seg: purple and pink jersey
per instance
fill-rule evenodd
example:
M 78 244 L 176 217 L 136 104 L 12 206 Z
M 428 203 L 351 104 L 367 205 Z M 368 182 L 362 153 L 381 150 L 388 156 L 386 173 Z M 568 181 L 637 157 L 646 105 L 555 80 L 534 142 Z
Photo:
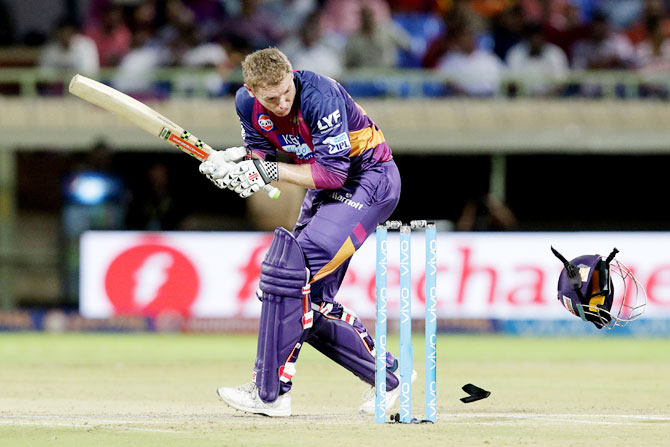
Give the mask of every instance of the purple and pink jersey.
M 296 94 L 292 111 L 285 117 L 279 117 L 266 109 L 242 87 L 236 93 L 236 109 L 241 122 L 244 145 L 262 158 L 274 155 L 279 151 L 289 155 L 295 164 L 309 164 L 316 189 L 309 189 L 302 206 L 300 217 L 293 232 L 302 246 L 314 281 L 312 288 L 314 301 L 333 301 L 347 267 L 349 259 L 379 223 L 385 221 L 397 205 L 400 189 L 400 178 L 389 147 L 380 129 L 338 82 L 311 71 L 294 71 Z
M 267 110 L 243 88 L 239 89 L 236 96 L 236 106 L 241 122 L 245 145 L 263 158 L 268 154 L 280 151 L 289 155 L 296 164 L 311 163 L 312 175 L 317 189 L 338 189 L 349 176 L 361 173 L 371 166 L 392 159 L 391 151 L 387 144 L 381 131 L 337 81 L 308 71 L 295 71 L 296 97 L 292 111 L 285 117 L 278 117 Z
M 241 123 L 245 147 L 264 159 L 280 151 L 289 155 L 296 164 L 309 164 L 316 189 L 308 189 L 293 233 L 302 251 L 311 274 L 311 297 L 313 309 L 318 313 L 311 328 L 301 338 L 369 384 L 374 384 L 375 370 L 374 341 L 356 315 L 335 300 L 351 257 L 380 223 L 388 219 L 398 203 L 400 192 L 400 176 L 382 132 L 365 112 L 335 80 L 307 71 L 295 71 L 296 96 L 292 110 L 287 117 L 278 117 L 267 110 L 242 87 L 236 94 L 236 107 Z M 282 346 L 301 346 L 292 338 L 286 335 L 277 340 L 277 346 L 260 347 L 256 366 L 265 364 L 266 350 L 273 350 L 271 355 L 285 356 Z M 276 391 L 279 386 L 282 394 L 290 390 L 292 383 L 276 380 L 264 392 Z M 281 364 L 294 365 L 300 351 L 293 348 L 286 359 L 281 358 Z M 387 386 L 392 389 L 398 385 L 397 377 L 388 369 Z M 390 352 L 387 357 L 387 366 L 392 369 L 396 362 Z

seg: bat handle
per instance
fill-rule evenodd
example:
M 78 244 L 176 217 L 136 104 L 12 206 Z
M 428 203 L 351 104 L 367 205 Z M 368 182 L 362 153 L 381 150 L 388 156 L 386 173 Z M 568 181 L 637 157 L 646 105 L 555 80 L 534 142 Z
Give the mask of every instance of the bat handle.
M 268 184 L 263 187 L 263 188 L 271 199 L 275 200 L 279 198 L 281 192 L 278 188 L 274 187 L 269 184 Z

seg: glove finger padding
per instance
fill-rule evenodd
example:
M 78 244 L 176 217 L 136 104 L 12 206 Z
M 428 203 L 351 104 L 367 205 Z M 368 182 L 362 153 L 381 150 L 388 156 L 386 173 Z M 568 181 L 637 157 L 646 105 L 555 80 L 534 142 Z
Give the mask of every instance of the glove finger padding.
M 259 160 L 246 160 L 237 164 L 233 170 L 232 168 L 222 180 L 227 188 L 239 194 L 241 197 L 246 198 L 250 196 L 272 181 L 277 179 L 277 162 L 266 162 Z
M 227 176 L 232 169 L 236 166 L 235 163 L 231 162 L 223 151 L 214 151 L 208 158 L 208 159 L 201 163 L 198 170 L 218 187 L 222 189 L 225 187 L 219 180 Z
M 237 163 L 243 160 L 247 157 L 248 153 L 247 149 L 244 147 L 231 147 L 221 151 L 223 154 L 224 160 L 230 162 Z
M 209 177 L 214 170 L 216 169 L 213 163 L 212 163 L 208 161 L 203 161 L 199 166 L 199 171 L 200 173 Z
M 260 186 L 256 185 L 252 185 L 249 189 L 244 190 L 238 195 L 243 198 L 248 198 L 260 189 Z

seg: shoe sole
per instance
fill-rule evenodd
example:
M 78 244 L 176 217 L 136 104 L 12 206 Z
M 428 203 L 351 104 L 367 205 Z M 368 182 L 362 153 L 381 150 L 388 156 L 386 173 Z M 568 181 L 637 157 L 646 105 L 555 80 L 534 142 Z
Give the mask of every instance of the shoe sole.
M 218 388 L 216 393 L 221 400 L 229 406 L 237 410 L 248 413 L 261 415 L 269 417 L 287 417 L 291 416 L 291 413 L 285 414 L 281 412 L 268 409 L 256 410 L 242 407 L 234 403 L 227 400 L 220 394 Z

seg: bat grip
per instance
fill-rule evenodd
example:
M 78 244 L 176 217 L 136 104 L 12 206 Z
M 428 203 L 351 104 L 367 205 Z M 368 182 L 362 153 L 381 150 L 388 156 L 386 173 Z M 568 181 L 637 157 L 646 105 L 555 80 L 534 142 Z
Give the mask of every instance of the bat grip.
M 274 187 L 269 184 L 268 184 L 263 187 L 263 188 L 271 199 L 275 200 L 279 198 L 281 192 L 278 188 Z

